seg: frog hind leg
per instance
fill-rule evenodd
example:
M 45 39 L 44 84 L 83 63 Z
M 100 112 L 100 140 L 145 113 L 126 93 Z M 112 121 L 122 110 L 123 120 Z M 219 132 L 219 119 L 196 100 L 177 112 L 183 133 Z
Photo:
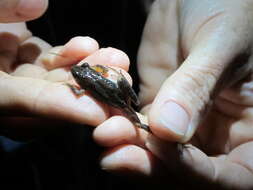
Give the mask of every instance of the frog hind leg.
M 131 122 L 138 127 L 147 131 L 147 132 L 151 132 L 151 131 L 148 125 L 141 123 L 140 119 L 139 118 L 136 113 L 132 107 L 127 107 L 123 109 L 124 111 L 124 112 Z
M 123 93 L 121 94 L 124 94 L 125 98 L 126 100 L 127 98 L 127 102 L 130 107 L 131 102 L 136 106 L 138 106 L 140 103 L 138 98 L 135 92 L 126 79 L 123 75 L 124 74 L 120 73 L 121 74 L 121 78 L 118 81 L 118 85 L 120 89 Z

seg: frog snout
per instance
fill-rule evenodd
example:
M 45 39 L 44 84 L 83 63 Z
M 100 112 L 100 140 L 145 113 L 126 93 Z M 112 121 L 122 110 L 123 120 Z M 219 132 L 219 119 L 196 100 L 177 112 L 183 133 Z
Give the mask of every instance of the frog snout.
M 71 72 L 74 78 L 78 78 L 76 77 L 80 76 L 81 70 L 80 71 L 80 67 L 77 66 L 73 66 L 72 68 L 71 66 Z

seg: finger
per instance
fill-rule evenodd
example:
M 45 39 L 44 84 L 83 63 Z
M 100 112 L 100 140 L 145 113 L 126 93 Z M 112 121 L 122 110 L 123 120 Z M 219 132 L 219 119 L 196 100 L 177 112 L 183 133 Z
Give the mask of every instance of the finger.
M 0 22 L 4 23 L 7 22 L 19 22 L 31 20 L 36 18 L 40 16 L 44 13 L 47 8 L 48 4 L 48 0 L 2 0 L 0 6 Z
M 0 35 L 0 70 L 7 72 L 10 72 L 12 69 L 13 63 L 15 62 L 17 53 L 18 52 L 19 40 L 17 37 L 9 33 L 3 33 L 1 34 Z
M 252 168 L 249 164 L 249 161 L 244 160 L 243 162 L 239 163 L 239 159 L 241 161 L 245 158 L 249 158 L 247 152 L 251 151 L 248 149 L 241 154 L 236 156 L 228 155 L 221 155 L 217 157 L 209 157 L 199 149 L 189 144 L 183 145 L 162 141 L 157 138 L 151 135 L 147 140 L 146 147 L 156 156 L 164 162 L 170 171 L 176 172 L 176 174 L 180 176 L 182 175 L 188 178 L 193 181 L 195 177 L 201 178 L 206 181 L 214 185 L 220 185 L 224 188 L 233 189 L 250 189 L 253 187 L 252 178 Z M 236 176 L 234 175 L 236 172 Z
M 179 40 L 178 21 L 177 17 L 178 13 L 177 1 L 155 1 L 153 5 L 145 26 L 143 33 L 141 42 L 138 54 L 138 70 L 140 77 L 140 90 L 139 94 L 140 100 L 142 105 L 146 105 L 151 103 L 159 90 L 162 84 L 167 78 L 170 75 L 176 70 L 182 59 Z
M 31 64 L 23 64 L 19 66 L 15 69 L 15 71 L 11 73 L 12 76 L 27 77 L 34 78 L 43 79 L 46 74 L 47 74 L 47 70 L 39 66 Z
M 154 157 L 147 151 L 137 146 L 133 145 L 123 145 L 114 148 L 106 152 L 102 157 L 100 164 L 102 168 L 103 169 L 107 171 L 124 174 L 129 174 L 133 175 L 134 174 L 146 176 L 162 176 L 164 172 L 164 168 L 160 165 L 158 160 Z
M 70 121 L 78 123 L 91 125 L 96 126 L 103 122 L 107 118 L 108 112 L 106 107 L 99 103 L 89 96 L 85 95 L 80 97 L 76 97 L 69 88 L 68 86 L 39 79 L 33 79 L 25 77 L 14 77 L 2 72 L 0 74 L 0 83 L 1 95 L 0 102 L 1 114 L 8 115 L 37 115 L 41 117 L 53 118 L 58 119 Z
M 252 189 L 253 185 L 253 184 L 252 180 L 247 181 L 248 177 L 251 177 L 252 179 L 253 173 L 253 168 L 251 160 L 251 153 L 253 149 L 253 142 L 248 142 L 237 147 L 231 152 L 230 152 L 228 157 L 227 160 L 228 160 L 236 165 L 238 165 L 241 167 L 241 171 L 242 169 L 246 170 L 240 178 L 242 181 L 243 179 L 243 187 L 247 187 L 248 189 Z M 224 169 L 223 175 L 225 176 L 225 171 Z M 239 183 L 239 181 L 236 182 Z M 245 175 L 245 179 L 244 177 Z M 247 174 L 249 175 L 246 175 Z
M 26 24 L 24 22 L 20 22 L 18 23 L 11 23 L 5 24 L 1 23 L 0 26 L 0 35 L 5 35 L 7 34 L 15 36 L 18 40 L 19 38 L 19 43 L 24 41 L 31 37 L 32 35 L 32 34 L 27 28 Z
M 85 62 L 87 62 L 91 65 L 95 65 L 100 64 L 108 66 L 117 67 L 124 69 L 126 71 L 128 71 L 129 67 L 130 61 L 128 57 L 123 51 L 114 48 L 110 48 L 103 48 L 93 54 L 85 59 Z M 97 59 L 93 61 L 93 57 L 97 57 Z
M 0 45 L 0 69 L 6 72 L 11 72 L 16 66 L 15 64 L 19 61 L 17 58 L 19 52 L 20 44 L 21 43 L 31 37 L 31 34 L 26 27 L 25 23 L 14 23 L 12 24 L 0 24 Z
M 98 50 L 99 46 L 97 42 L 93 39 L 89 37 L 75 37 L 70 40 L 70 41 L 65 44 L 67 45 L 57 47 L 50 50 L 50 51 L 43 54 L 38 58 L 37 63 L 39 65 L 41 65 L 50 70 L 55 68 L 62 67 L 74 64 L 80 61 L 91 54 Z
M 68 68 L 60 68 L 52 69 L 52 70 L 48 72 L 45 68 L 38 65 L 30 64 L 23 64 L 19 66 L 18 66 L 14 72 L 11 74 L 14 76 L 19 76 L 37 78 L 43 79 L 54 82 L 64 82 L 74 80 Z M 102 50 L 98 50 L 97 53 L 91 55 L 86 58 L 81 62 L 88 62 L 103 65 L 108 65 L 106 64 L 120 66 L 126 69 L 127 69 L 129 64 L 129 60 L 127 56 L 122 52 L 118 50 L 109 48 L 109 50 L 108 51 L 104 49 Z M 130 84 L 132 83 L 131 77 L 130 76 L 126 71 L 121 68 L 115 67 L 113 67 L 114 69 L 123 74 Z M 58 46 L 57 48 L 53 48 L 54 50 L 59 48 Z
M 114 70 L 118 71 L 117 72 L 122 74 L 131 85 L 132 85 L 132 79 L 128 72 L 125 70 L 128 69 L 129 61 L 128 57 L 122 52 L 116 49 L 108 48 L 110 49 L 104 50 L 106 49 L 101 49 L 82 60 L 82 61 L 77 64 L 81 66 L 84 62 L 88 62 L 91 66 L 99 64 L 100 65 L 110 66 L 113 70 L 109 70 L 107 74 L 108 74 L 107 78 L 109 78 L 113 80 L 115 80 L 115 76 L 117 77 L 119 76 L 115 74 Z M 59 69 L 54 69 L 50 71 L 44 75 L 44 79 L 49 80 L 53 82 L 58 82 L 67 81 L 71 80 L 74 81 L 72 74 L 69 72 L 69 68 L 57 68 Z
M 124 144 L 135 144 L 139 146 L 145 147 L 145 141 L 147 137 L 149 134 L 145 131 L 142 129 L 135 127 L 132 122 L 131 122 L 126 118 L 122 116 L 113 116 L 107 120 L 97 127 L 95 129 L 93 133 L 93 137 L 95 141 L 99 144 L 103 146 L 110 147 L 112 147 Z
M 18 64 L 29 63 L 34 63 L 38 56 L 42 53 L 49 51 L 49 50 L 51 47 L 52 46 L 43 40 L 37 37 L 31 37 L 29 38 L 20 44 L 18 51 L 17 60 Z
M 248 45 L 243 42 L 247 40 L 243 33 L 234 34 L 231 29 L 235 24 L 232 20 L 226 28 L 217 32 L 215 27 L 223 20 L 221 15 L 220 20 L 214 19 L 209 22 L 195 37 L 192 47 L 187 58 L 180 67 L 173 75 L 166 79 L 156 97 L 150 110 L 149 114 L 151 129 L 153 133 L 161 138 L 173 141 L 184 142 L 188 141 L 191 138 L 199 124 L 203 119 L 205 114 L 211 105 L 213 100 L 223 88 L 227 87 L 248 74 L 251 68 L 249 55 L 242 55 L 242 52 L 245 52 Z M 224 50 L 225 45 L 230 48 Z M 238 58 L 245 56 L 243 60 Z M 249 30 L 246 26 L 244 30 Z M 226 38 L 221 38 L 221 36 L 226 36 Z
M 92 64 L 90 65 L 96 65 L 96 64 L 109 66 L 114 65 L 110 68 L 116 69 L 115 70 L 124 75 L 124 76 L 128 81 L 131 85 L 132 84 L 132 80 L 130 76 L 124 69 L 127 69 L 129 64 L 129 60 L 127 56 L 122 52 L 116 49 L 111 49 L 107 50 L 99 50 L 95 53 L 94 53 L 82 60 L 79 64 L 79 65 L 83 63 L 84 62 L 88 62 Z M 73 77 L 70 72 L 68 68 L 58 68 L 50 71 L 45 74 L 44 77 L 45 80 L 49 80 L 53 82 L 74 81 Z M 109 73 L 108 78 L 110 78 L 115 81 L 115 73 L 113 72 L 107 72 Z M 119 67 L 114 67 L 117 66 Z M 121 67 L 123 68 L 118 68 Z

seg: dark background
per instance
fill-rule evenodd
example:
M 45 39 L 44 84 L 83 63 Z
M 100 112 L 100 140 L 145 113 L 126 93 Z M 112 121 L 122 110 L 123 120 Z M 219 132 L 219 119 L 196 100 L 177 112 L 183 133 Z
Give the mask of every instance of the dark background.
M 129 177 L 112 174 L 102 170 L 99 165 L 99 157 L 103 149 L 95 144 L 91 137 L 92 131 L 92 127 L 80 125 L 71 125 L 71 124 L 58 130 L 52 135 L 45 136 L 26 143 L 22 143 L 13 141 L 4 137 L 0 137 L 0 184 L 2 189 L 49 190 L 53 189 L 68 190 L 123 190 L 174 189 L 192 189 L 218 189 L 211 186 L 207 186 L 200 181 L 196 183 L 191 181 L 189 176 L 178 176 L 177 180 L 174 173 L 166 178 L 169 186 L 164 187 L 159 182 L 148 179 L 137 178 L 138 180 Z M 75 0 L 49 0 L 49 7 L 46 13 L 39 19 L 29 22 L 28 26 L 35 36 L 40 37 L 54 46 L 64 44 L 73 37 L 78 36 L 89 36 L 97 40 L 101 47 L 114 47 L 124 51 L 130 58 L 131 63 L 130 68 L 130 73 L 133 79 L 134 89 L 138 92 L 138 86 L 139 81 L 136 66 L 136 56 L 144 23 L 146 18 L 144 10 L 141 4 L 141 0 Z M 183 187 L 176 187 L 171 184 L 176 184 Z
M 97 40 L 101 47 L 107 47 L 109 46 L 117 48 L 127 53 L 131 60 L 130 73 L 134 80 L 134 87 L 138 92 L 138 78 L 136 70 L 136 55 L 139 44 L 142 31 L 145 20 L 145 13 L 140 0 L 108 0 L 104 1 L 102 0 L 98 1 L 94 0 L 75 0 L 71 1 L 63 0 L 50 0 L 48 11 L 39 19 L 28 23 L 28 26 L 35 35 L 40 37 L 54 46 L 57 45 L 63 45 L 71 38 L 77 36 L 89 36 Z

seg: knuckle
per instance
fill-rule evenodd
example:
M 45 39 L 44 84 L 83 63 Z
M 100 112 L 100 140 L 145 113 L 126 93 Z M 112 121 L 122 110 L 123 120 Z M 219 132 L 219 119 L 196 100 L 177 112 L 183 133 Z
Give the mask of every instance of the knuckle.
M 176 93 L 176 99 L 179 99 L 183 104 L 188 105 L 193 108 L 198 110 L 199 111 L 203 111 L 210 100 L 210 98 L 214 89 L 218 78 L 215 69 L 199 68 L 194 68 L 190 73 L 188 69 L 187 72 L 183 72 L 182 75 L 176 83 L 175 81 L 175 86 L 177 86 Z

